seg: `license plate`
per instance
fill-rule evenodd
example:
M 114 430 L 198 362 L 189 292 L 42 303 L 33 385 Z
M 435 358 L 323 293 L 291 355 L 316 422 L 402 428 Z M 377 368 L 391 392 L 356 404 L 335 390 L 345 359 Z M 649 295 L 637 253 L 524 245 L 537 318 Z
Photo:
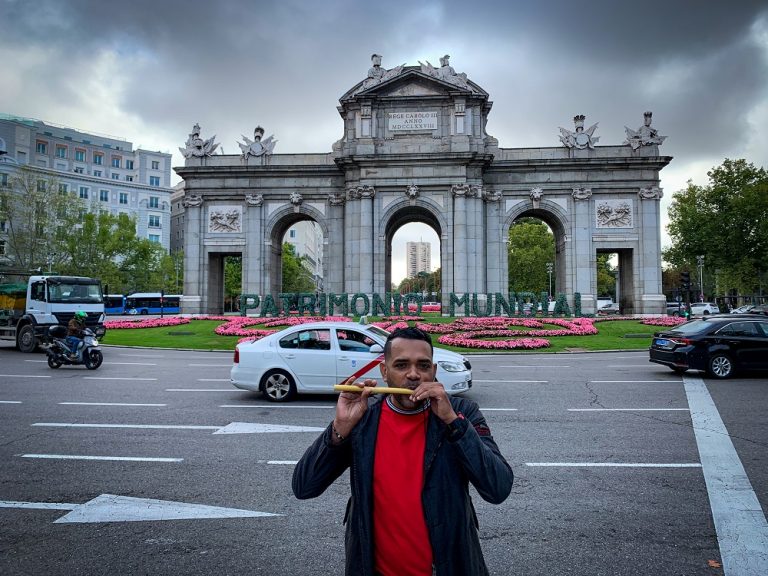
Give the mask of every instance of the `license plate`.
M 670 342 L 669 340 L 665 339 L 658 338 L 654 340 L 654 345 L 657 346 L 661 347 L 665 347 L 669 346 Z

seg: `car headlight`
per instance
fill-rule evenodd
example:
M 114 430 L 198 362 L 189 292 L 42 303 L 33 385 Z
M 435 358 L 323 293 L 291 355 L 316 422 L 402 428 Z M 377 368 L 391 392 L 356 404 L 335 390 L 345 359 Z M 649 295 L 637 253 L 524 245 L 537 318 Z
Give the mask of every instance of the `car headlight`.
M 463 363 L 459 362 L 439 361 L 437 365 L 447 372 L 461 372 L 465 370 Z

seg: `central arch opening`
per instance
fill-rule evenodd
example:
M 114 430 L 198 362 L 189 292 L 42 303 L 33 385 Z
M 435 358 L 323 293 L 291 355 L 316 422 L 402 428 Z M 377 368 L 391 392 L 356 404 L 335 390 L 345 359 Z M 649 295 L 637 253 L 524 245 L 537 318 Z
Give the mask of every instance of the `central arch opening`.
M 405 293 L 412 292 L 421 293 L 426 301 L 439 301 L 441 290 L 441 274 L 443 258 L 441 242 L 441 228 L 437 218 L 427 210 L 416 206 L 399 209 L 387 223 L 385 238 L 386 247 L 385 284 L 387 291 Z

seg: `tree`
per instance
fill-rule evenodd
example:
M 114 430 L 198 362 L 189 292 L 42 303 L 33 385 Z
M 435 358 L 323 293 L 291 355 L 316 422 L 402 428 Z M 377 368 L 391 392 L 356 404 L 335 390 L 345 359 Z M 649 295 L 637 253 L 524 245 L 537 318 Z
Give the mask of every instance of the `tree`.
M 524 218 L 514 223 L 509 232 L 508 262 L 509 266 L 509 290 L 520 292 L 526 291 L 536 293 L 548 291 L 549 278 L 546 266 L 546 262 L 555 262 L 555 244 L 554 237 L 547 225 L 540 220 L 529 218 Z
M 679 269 L 696 270 L 697 256 L 704 255 L 707 269 L 719 272 L 718 281 L 721 292 L 734 287 L 742 293 L 754 293 L 760 285 L 760 276 L 768 271 L 768 172 L 742 160 L 725 160 L 722 165 L 708 172 L 709 185 L 698 186 L 689 181 L 687 188 L 677 193 L 669 209 L 670 222 L 668 230 L 672 241 L 672 247 L 664 251 L 665 260 Z
M 20 270 L 49 269 L 56 267 L 64 260 L 62 243 L 68 231 L 76 227 L 84 210 L 84 202 L 78 198 L 73 198 L 54 176 L 27 166 L 22 166 L 9 178 L 7 186 L 0 187 L 0 221 L 6 221 L 7 241 L 7 250 L 11 266 Z
M 616 285 L 616 271 L 610 263 L 611 254 L 605 253 L 597 254 L 597 292 L 598 296 L 611 296 L 614 300 L 616 295 L 615 291 Z
M 282 258 L 282 290 L 284 293 L 311 292 L 315 291 L 316 287 L 306 257 L 300 257 L 296 254 L 294 245 L 287 243 L 283 243 Z
M 242 292 L 242 256 L 227 256 L 224 261 L 224 285 L 225 311 L 233 311 L 238 298 Z

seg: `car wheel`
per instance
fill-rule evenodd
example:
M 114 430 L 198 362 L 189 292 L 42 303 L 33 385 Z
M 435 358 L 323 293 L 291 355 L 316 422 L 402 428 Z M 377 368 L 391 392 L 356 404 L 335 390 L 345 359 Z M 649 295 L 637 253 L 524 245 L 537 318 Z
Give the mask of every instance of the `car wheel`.
M 710 313 L 709 311 L 705 309 L 703 312 L 703 315 L 709 315 Z
M 272 402 L 288 402 L 295 396 L 296 392 L 295 384 L 291 376 L 284 371 L 274 370 L 267 373 L 263 378 L 260 387 L 265 397 Z
M 680 316 L 680 312 L 677 310 L 676 310 L 672 312 L 672 316 L 674 317 L 678 317 Z
M 710 358 L 708 366 L 708 371 L 713 377 L 723 379 L 728 378 L 733 374 L 734 368 L 731 360 L 726 354 L 716 354 Z
M 683 374 L 687 372 L 688 370 L 687 368 L 675 367 L 670 367 L 672 371 L 676 373 L 677 374 Z

